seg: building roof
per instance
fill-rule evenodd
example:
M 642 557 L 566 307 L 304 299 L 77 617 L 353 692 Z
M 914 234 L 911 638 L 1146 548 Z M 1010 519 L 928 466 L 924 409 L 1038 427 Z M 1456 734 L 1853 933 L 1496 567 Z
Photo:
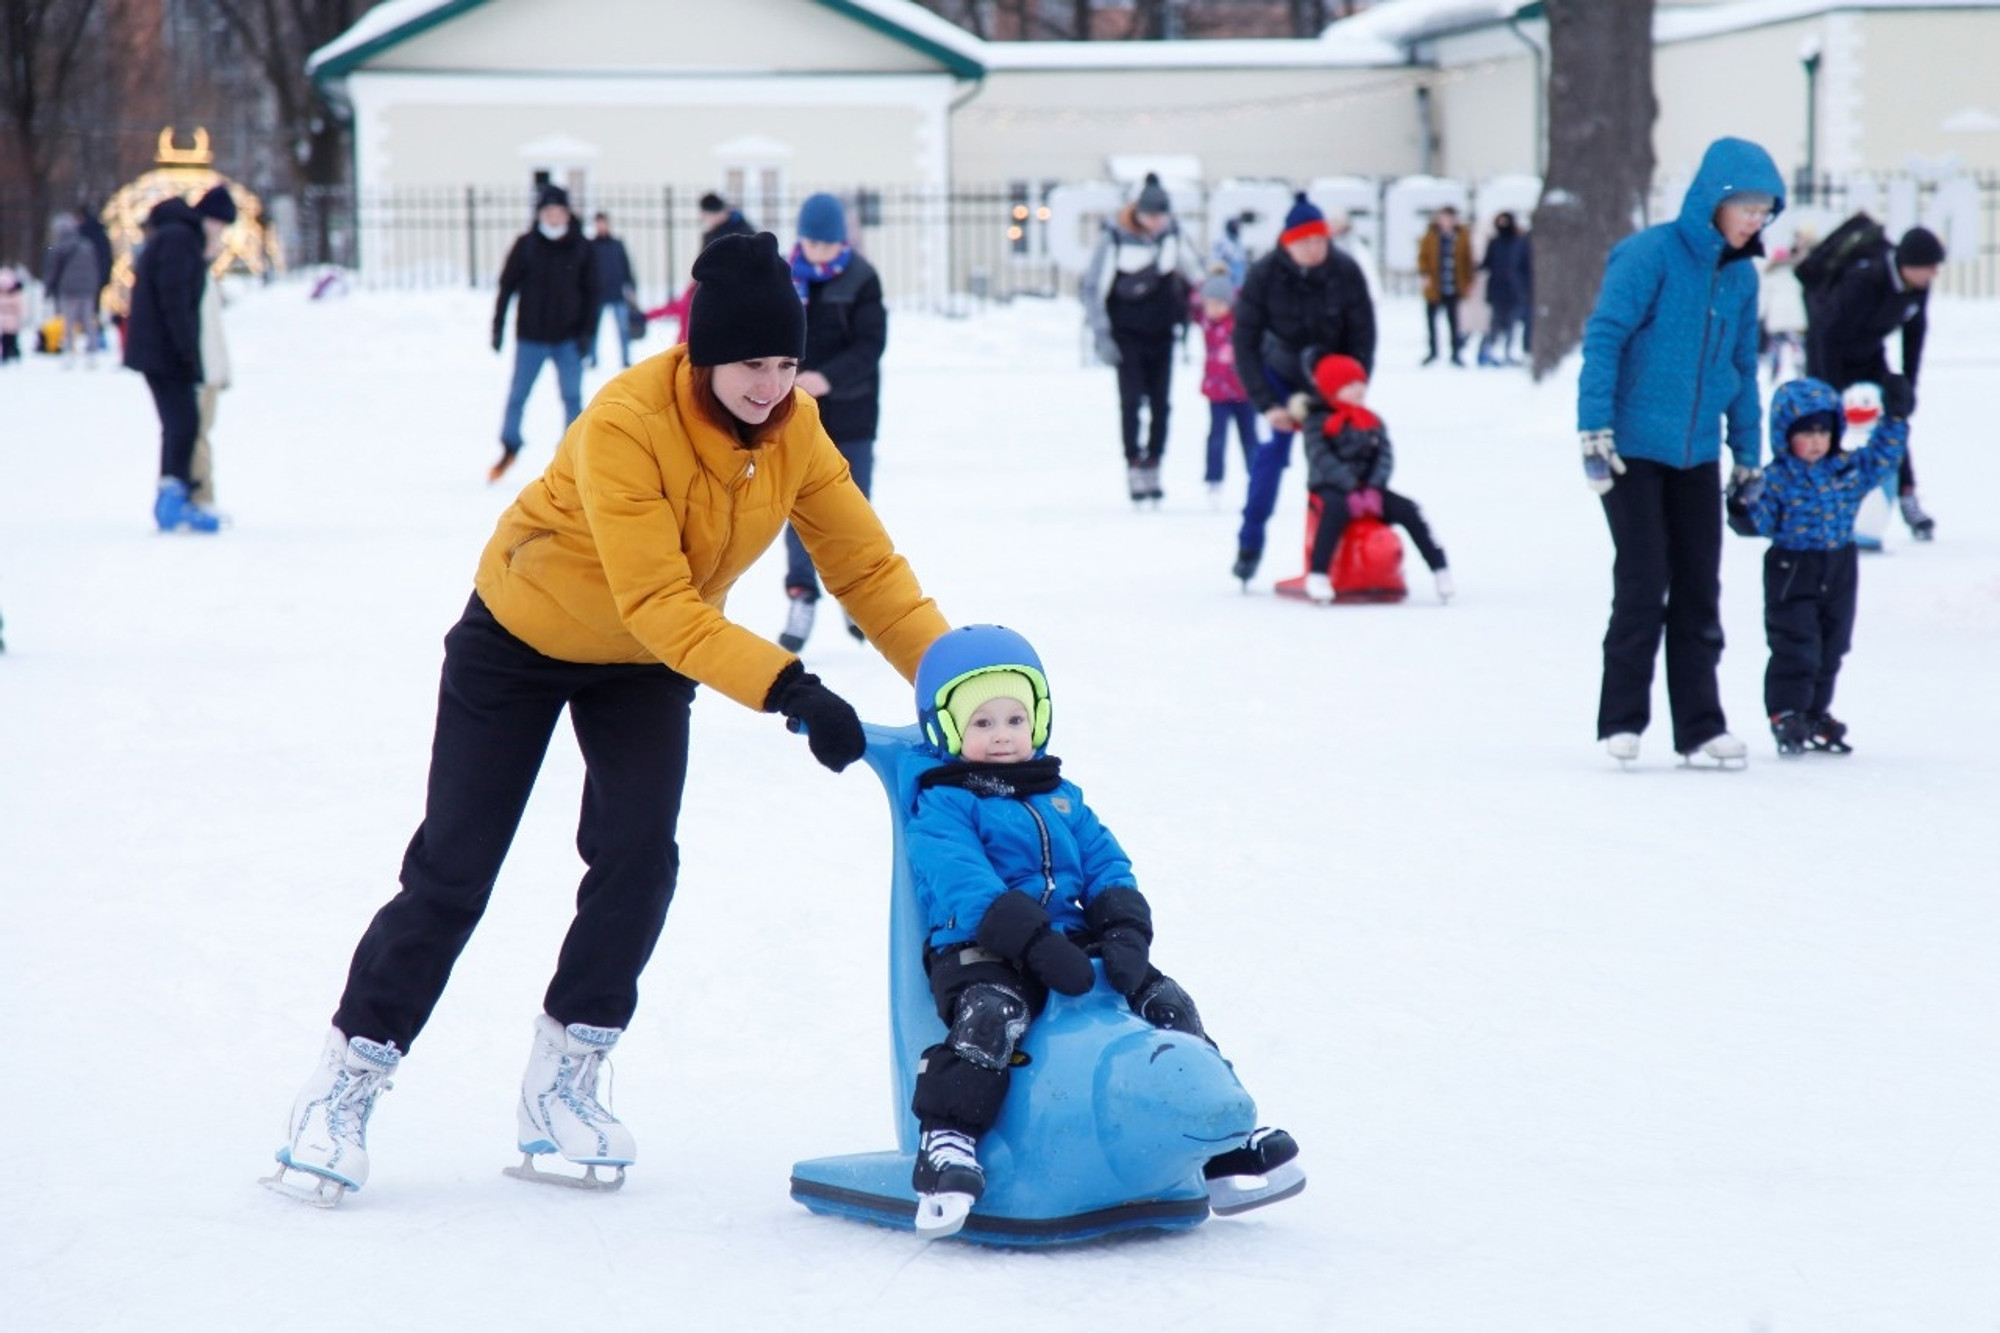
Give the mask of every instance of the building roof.
M 1216 40 L 1172 42 L 987 42 L 909 0 L 799 0 L 818 5 L 857 22 L 932 59 L 958 79 L 977 80 L 994 71 L 1036 71 L 1366 67 L 1406 64 L 1406 49 L 1357 29 L 1335 35 L 1338 24 L 1318 39 Z M 344 33 L 308 56 L 307 72 L 320 83 L 337 82 L 375 57 L 488 2 L 484 0 L 384 0 Z
M 1441 38 L 1544 17 L 1541 0 L 1380 0 L 1359 14 L 1332 22 L 1317 39 L 1078 42 L 1074 41 L 988 42 L 909 0 L 800 0 L 845 16 L 931 59 L 958 79 L 978 80 L 993 72 L 1275 68 L 1382 68 L 1410 64 L 1419 45 Z M 1714 0 L 1708 3 L 1664 4 L 1654 11 L 1654 37 L 1661 44 L 1697 39 L 1844 11 L 2000 9 L 2000 0 Z M 386 0 L 308 58 L 307 70 L 318 83 L 335 83 L 376 56 L 488 2 L 484 0 Z

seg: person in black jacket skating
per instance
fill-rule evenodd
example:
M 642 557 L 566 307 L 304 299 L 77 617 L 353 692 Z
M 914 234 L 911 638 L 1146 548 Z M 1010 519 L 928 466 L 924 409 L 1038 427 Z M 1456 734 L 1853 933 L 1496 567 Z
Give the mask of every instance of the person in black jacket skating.
M 703 233 L 701 240 L 702 248 L 727 235 L 755 235 L 757 231 L 740 210 L 731 204 L 721 195 L 712 191 L 701 196 L 698 205 Z
M 1291 395 L 1310 387 L 1309 348 L 1314 362 L 1328 353 L 1349 355 L 1371 376 L 1376 343 L 1375 313 L 1364 275 L 1357 263 L 1332 245 L 1326 215 L 1300 191 L 1286 219 L 1278 248 L 1254 262 L 1238 299 L 1234 345 L 1238 372 L 1247 394 L 1272 427 L 1272 438 L 1254 455 L 1233 574 L 1245 582 L 1254 575 L 1264 549 L 1266 529 L 1299 424 L 1285 406 Z
M 1914 396 L 1926 337 L 1928 295 L 1946 255 L 1940 239 L 1927 228 L 1913 226 L 1891 250 L 1886 241 L 1849 263 L 1826 293 L 1808 301 L 1807 374 L 1843 391 L 1860 382 L 1884 385 L 1890 373 L 1884 343 L 1889 336 L 1901 331 L 1901 371 Z M 1911 456 L 1905 451 L 1897 480 L 1899 507 L 1914 536 L 1930 541 L 1936 525 L 1919 504 Z
M 179 198 L 165 199 L 148 214 L 145 242 L 138 253 L 126 329 L 123 364 L 144 374 L 161 423 L 161 462 L 154 516 L 161 531 L 217 532 L 221 523 L 215 512 L 189 499 L 190 473 L 199 426 L 198 389 L 204 378 L 200 346 L 200 308 L 207 275 L 206 252 L 211 236 L 221 234 L 238 214 L 227 186 L 215 185 L 192 206 Z
M 516 240 L 502 268 L 490 339 L 496 354 L 502 349 L 507 305 L 518 294 L 515 364 L 500 435 L 503 453 L 489 472 L 489 481 L 497 481 L 512 464 L 522 447 L 521 424 L 524 405 L 544 362 L 553 361 L 565 413 L 565 430 L 582 412 L 582 361 L 589 351 L 597 310 L 592 252 L 570 208 L 566 190 L 546 184 L 537 197 L 537 225 Z
M 879 423 L 880 363 L 886 347 L 887 316 L 877 270 L 849 244 L 844 208 L 834 195 L 816 192 L 803 202 L 798 219 L 799 240 L 790 256 L 794 284 L 805 305 L 807 334 L 796 385 L 817 400 L 822 426 L 848 464 L 852 479 L 865 497 L 871 494 L 874 444 Z M 786 526 L 788 620 L 777 642 L 791 653 L 800 651 L 811 631 L 821 589 L 815 568 L 797 531 Z M 862 636 L 850 618 L 847 629 L 857 638 Z

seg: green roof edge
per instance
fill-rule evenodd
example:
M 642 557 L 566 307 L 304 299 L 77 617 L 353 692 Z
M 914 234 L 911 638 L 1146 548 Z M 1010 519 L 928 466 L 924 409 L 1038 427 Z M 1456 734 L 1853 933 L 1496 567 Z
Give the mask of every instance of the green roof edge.
M 386 51 L 485 4 L 488 0 L 452 0 L 425 13 L 337 56 L 313 69 L 313 83 L 323 86 L 341 79 L 364 62 Z
M 983 79 L 987 71 L 983 64 L 950 47 L 923 36 L 871 10 L 848 0 L 816 0 L 822 6 L 857 22 L 944 65 L 954 76 L 964 79 Z
M 462 14 L 486 4 L 488 0 L 452 0 L 330 59 L 313 70 L 313 81 L 322 86 L 338 81 L 365 62 Z M 956 78 L 981 79 L 987 74 L 984 65 L 945 45 L 932 40 L 849 0 L 817 0 L 821 5 L 943 64 Z

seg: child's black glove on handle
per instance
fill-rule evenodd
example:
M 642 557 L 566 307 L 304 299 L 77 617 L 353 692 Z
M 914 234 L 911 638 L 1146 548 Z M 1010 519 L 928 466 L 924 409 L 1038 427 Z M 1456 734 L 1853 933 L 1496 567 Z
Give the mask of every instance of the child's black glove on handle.
M 785 666 L 767 694 L 764 708 L 785 715 L 789 730 L 806 733 L 813 758 L 836 773 L 863 756 L 867 744 L 862 724 L 854 708 L 820 681 L 818 677 L 805 672 L 800 662 L 794 661 Z
M 1087 954 L 1066 936 L 1052 929 L 1048 914 L 1040 904 L 1022 891 L 1004 890 L 987 909 L 974 935 L 979 946 L 1014 962 L 1051 989 L 1070 996 L 1083 995 L 1094 987 L 1095 975 Z
M 1882 389 L 1883 414 L 1892 419 L 1906 419 L 1913 414 L 1915 407 L 1915 395 L 1914 388 L 1907 376 L 1900 374 L 1891 374 L 1884 377 Z
M 1089 903 L 1086 914 L 1087 921 L 1096 935 L 1107 978 L 1120 993 L 1128 996 L 1137 992 L 1148 979 L 1151 969 L 1149 954 L 1152 930 L 1149 904 L 1141 892 L 1131 886 L 1118 886 L 1101 891 Z

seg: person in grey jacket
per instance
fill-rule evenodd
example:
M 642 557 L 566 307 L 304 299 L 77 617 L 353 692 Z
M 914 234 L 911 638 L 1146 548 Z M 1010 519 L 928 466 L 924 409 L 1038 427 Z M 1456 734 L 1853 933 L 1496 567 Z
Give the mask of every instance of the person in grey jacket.
M 1166 442 L 1174 346 L 1190 317 L 1190 292 L 1200 283 L 1193 250 L 1172 215 L 1169 198 L 1157 176 L 1149 173 L 1136 198 L 1101 228 L 1100 239 L 1078 289 L 1099 358 L 1117 368 L 1123 450 L 1128 469 L 1128 491 L 1133 502 L 1162 499 L 1159 470 Z M 1142 409 L 1149 418 L 1143 442 L 1139 426 Z
M 105 276 L 95 251 L 80 229 L 75 214 L 66 212 L 53 223 L 53 242 L 47 256 L 43 281 L 47 296 L 63 324 L 62 345 L 65 369 L 77 365 L 79 356 L 88 367 L 95 368 L 97 347 L 97 301 Z

